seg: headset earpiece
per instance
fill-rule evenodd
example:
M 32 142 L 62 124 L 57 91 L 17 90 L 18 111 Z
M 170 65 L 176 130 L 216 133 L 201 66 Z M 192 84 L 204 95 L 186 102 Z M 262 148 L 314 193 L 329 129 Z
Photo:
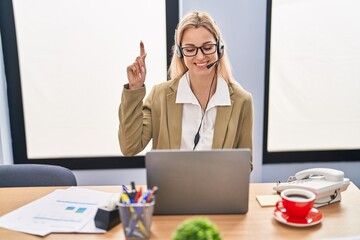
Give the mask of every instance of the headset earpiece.
M 220 37 L 219 38 L 217 41 L 217 52 L 219 57 L 222 56 L 224 50 L 224 46 L 225 45 L 221 44 Z
M 178 44 L 176 38 L 177 40 L 177 29 L 175 30 L 174 41 L 175 47 L 175 51 L 179 58 L 183 58 L 183 55 L 180 45 Z
M 179 58 L 183 58 L 183 54 L 181 49 L 179 45 L 176 44 L 175 46 L 176 50 L 175 48 L 177 54 Z

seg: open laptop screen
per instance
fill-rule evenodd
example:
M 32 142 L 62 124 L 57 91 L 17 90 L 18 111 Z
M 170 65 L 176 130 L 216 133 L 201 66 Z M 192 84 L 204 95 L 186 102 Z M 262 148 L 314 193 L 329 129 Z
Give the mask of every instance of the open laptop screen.
M 145 157 L 147 180 L 148 187 L 158 186 L 159 190 L 156 196 L 155 214 L 223 214 L 246 213 L 248 210 L 248 201 L 249 185 L 251 153 L 249 149 L 224 149 L 222 150 L 190 151 L 174 150 L 154 150 L 147 153 Z

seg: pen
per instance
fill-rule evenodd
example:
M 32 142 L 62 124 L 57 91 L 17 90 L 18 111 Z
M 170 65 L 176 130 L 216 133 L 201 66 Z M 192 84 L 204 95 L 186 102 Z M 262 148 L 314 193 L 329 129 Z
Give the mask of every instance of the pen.
M 135 183 L 134 181 L 131 181 L 130 185 L 131 183 L 131 193 L 129 193 L 132 199 L 134 199 L 137 193 Z
M 134 200 L 133 199 L 131 196 L 131 195 L 128 191 L 127 187 L 124 185 L 122 185 L 123 191 L 123 193 L 124 191 L 127 196 L 128 196 L 130 204 L 131 202 L 132 204 Z
M 123 193 L 122 193 L 120 198 L 120 202 L 123 203 L 127 204 L 130 203 L 130 200 L 127 194 Z
M 151 191 L 149 188 L 146 193 L 143 198 L 142 197 L 141 203 L 146 203 L 149 196 L 151 192 Z
M 139 229 L 144 236 L 144 237 L 148 237 L 148 234 L 144 225 L 143 220 L 144 222 L 143 215 L 143 208 L 135 208 L 135 210 L 134 214 L 129 222 L 130 232 L 129 230 L 128 237 L 129 237 L 132 235 L 137 225 L 138 228 L 139 226 Z
M 141 186 L 139 190 L 136 194 L 134 200 L 135 203 L 138 203 L 140 198 L 142 195 L 142 188 Z
M 147 199 L 146 200 L 147 203 L 149 203 L 153 200 L 154 196 L 158 190 L 158 187 L 156 186 L 154 186 L 151 191 Z

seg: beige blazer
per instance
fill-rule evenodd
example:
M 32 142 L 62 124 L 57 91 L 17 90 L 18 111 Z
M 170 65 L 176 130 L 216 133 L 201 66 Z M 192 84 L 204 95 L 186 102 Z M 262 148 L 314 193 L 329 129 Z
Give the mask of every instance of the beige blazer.
M 154 86 L 143 105 L 143 100 L 145 96 L 145 87 L 135 90 L 129 90 L 127 85 L 124 86 L 119 109 L 119 119 L 120 121 L 118 135 L 121 151 L 126 156 L 136 155 L 144 149 L 152 138 L 152 149 L 180 149 L 182 126 L 182 116 L 183 104 L 175 104 L 179 79 L 174 79 Z M 253 129 L 253 104 L 251 94 L 246 91 L 237 84 L 228 84 L 231 102 L 231 106 L 217 106 L 217 112 L 212 147 L 213 149 L 228 148 L 247 148 L 252 149 Z

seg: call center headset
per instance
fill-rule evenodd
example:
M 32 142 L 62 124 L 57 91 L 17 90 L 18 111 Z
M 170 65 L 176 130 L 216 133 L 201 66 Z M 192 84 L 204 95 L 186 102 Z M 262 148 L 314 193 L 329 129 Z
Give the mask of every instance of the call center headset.
M 208 68 L 212 67 L 213 65 L 219 61 L 223 54 L 224 49 L 224 45 L 221 42 L 219 37 L 216 42 L 216 45 L 217 49 L 216 49 L 218 56 L 218 60 L 214 62 L 209 64 L 207 67 Z M 184 57 L 181 47 L 177 42 L 177 28 L 175 31 L 174 41 L 175 43 L 175 49 L 176 53 L 180 59 Z

